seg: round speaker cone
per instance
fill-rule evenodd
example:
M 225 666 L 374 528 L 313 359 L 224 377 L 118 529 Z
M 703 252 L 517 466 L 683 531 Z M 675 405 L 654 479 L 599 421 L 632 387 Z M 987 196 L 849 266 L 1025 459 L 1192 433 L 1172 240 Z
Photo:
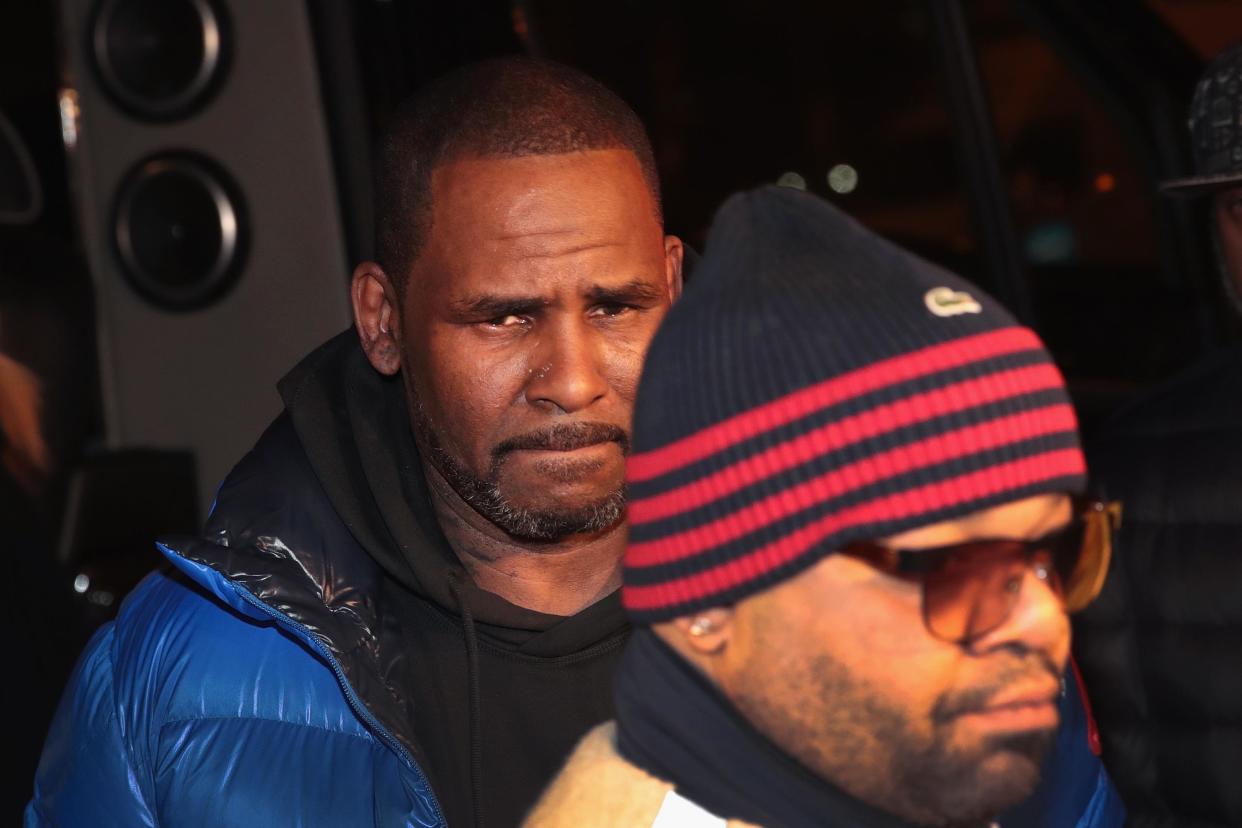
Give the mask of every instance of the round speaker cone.
M 135 115 L 158 120 L 183 116 L 203 102 L 215 88 L 224 67 L 226 39 L 224 18 L 214 0 L 103 0 L 95 16 L 93 30 L 93 52 L 96 68 L 105 88 L 118 103 Z
M 236 186 L 222 170 L 205 158 L 189 155 L 164 155 L 145 160 L 130 174 L 118 194 L 114 223 L 115 242 L 123 270 L 133 286 L 148 299 L 166 309 L 185 310 L 203 307 L 223 293 L 233 282 L 240 268 L 246 233 L 242 205 Z

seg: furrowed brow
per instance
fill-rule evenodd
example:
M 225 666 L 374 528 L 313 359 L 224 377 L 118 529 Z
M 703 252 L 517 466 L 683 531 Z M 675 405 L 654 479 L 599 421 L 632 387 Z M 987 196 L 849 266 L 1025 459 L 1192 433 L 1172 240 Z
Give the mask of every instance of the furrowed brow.
M 617 303 L 621 304 L 630 303 L 651 303 L 660 301 L 666 296 L 662 287 L 646 282 L 635 280 L 625 284 L 613 287 L 599 286 L 594 286 L 587 290 L 586 297 L 589 301 L 600 304 Z
M 510 315 L 521 315 L 546 307 L 550 303 L 545 299 L 526 296 L 506 296 L 483 294 L 455 300 L 450 304 L 450 309 L 453 314 L 467 318 L 482 318 L 487 319 Z

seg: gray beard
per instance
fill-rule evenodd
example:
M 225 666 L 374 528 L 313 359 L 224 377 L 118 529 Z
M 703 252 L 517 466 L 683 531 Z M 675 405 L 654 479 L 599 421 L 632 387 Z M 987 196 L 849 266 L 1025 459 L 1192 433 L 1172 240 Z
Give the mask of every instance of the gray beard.
M 525 508 L 514 505 L 505 495 L 496 481 L 499 476 L 499 459 L 493 462 L 487 479 L 476 476 L 441 449 L 429 444 L 433 463 L 456 493 L 482 516 L 512 537 L 526 541 L 553 542 L 570 535 L 600 532 L 617 524 L 624 516 L 626 496 L 624 488 L 613 491 L 601 500 L 590 503 L 567 504 L 564 508 L 541 510 Z
M 571 535 L 597 533 L 617 525 L 625 515 L 626 493 L 623 486 L 594 502 L 570 503 L 558 508 L 538 510 L 517 506 L 505 495 L 499 484 L 503 455 L 494 455 L 486 478 L 475 474 L 445 450 L 425 410 L 415 395 L 411 393 L 412 426 L 423 457 L 436 468 L 460 498 L 491 523 L 515 539 L 534 542 L 555 542 Z

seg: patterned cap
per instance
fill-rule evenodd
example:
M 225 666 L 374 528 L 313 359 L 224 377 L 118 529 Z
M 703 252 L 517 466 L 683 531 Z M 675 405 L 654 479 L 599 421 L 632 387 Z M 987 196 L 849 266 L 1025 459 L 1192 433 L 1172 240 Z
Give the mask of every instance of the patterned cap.
M 771 186 L 731 197 L 715 218 L 705 255 L 683 297 L 675 304 L 650 346 L 636 404 L 632 452 L 627 464 L 630 540 L 624 559 L 623 601 L 633 620 L 646 624 L 737 601 L 797 574 L 848 543 L 887 536 L 1039 493 L 1081 491 L 1086 482 L 1075 417 L 1059 373 L 1038 338 L 977 287 L 877 237 L 813 194 Z
M 1242 42 L 1224 50 L 1214 58 L 1198 82 L 1192 101 L 1189 120 L 1196 172 L 1195 176 L 1163 182 L 1161 189 L 1170 195 L 1191 196 L 1207 194 L 1229 187 L 1242 185 Z

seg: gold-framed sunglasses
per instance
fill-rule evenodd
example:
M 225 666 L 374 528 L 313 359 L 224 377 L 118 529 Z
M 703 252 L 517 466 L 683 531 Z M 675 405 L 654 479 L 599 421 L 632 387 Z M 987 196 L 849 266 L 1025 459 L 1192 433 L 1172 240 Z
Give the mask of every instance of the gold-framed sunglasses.
M 871 542 L 853 543 L 839 552 L 862 560 L 886 574 L 921 584 L 923 618 L 927 630 L 940 639 L 955 643 L 969 643 L 1002 625 L 1017 604 L 1026 572 L 1031 569 L 1061 600 L 1067 613 L 1082 610 L 1099 594 L 1110 566 L 1113 534 L 1120 528 L 1122 504 L 1092 499 L 1077 500 L 1073 519 L 1064 527 L 1037 539 L 983 539 L 925 549 L 894 549 Z

